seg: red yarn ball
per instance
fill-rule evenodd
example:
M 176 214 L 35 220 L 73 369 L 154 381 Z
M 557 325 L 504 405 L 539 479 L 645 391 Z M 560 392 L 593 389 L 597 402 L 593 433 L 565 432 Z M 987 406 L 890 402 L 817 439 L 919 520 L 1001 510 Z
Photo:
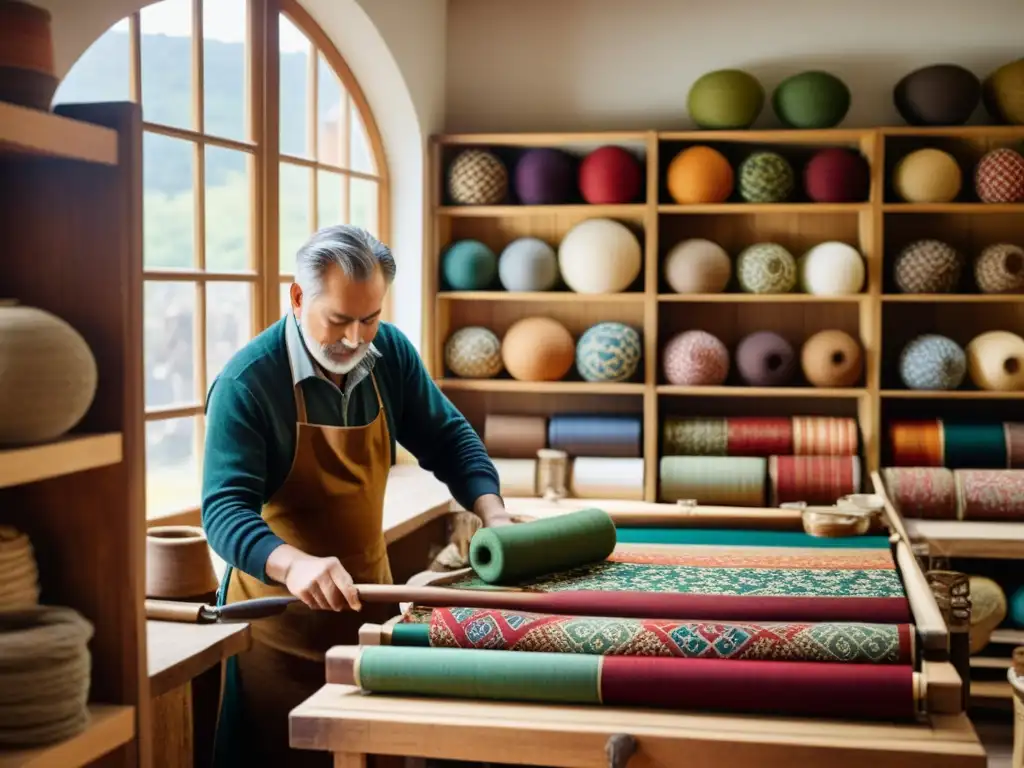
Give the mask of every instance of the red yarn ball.
M 808 197 L 814 202 L 829 203 L 862 202 L 868 198 L 870 179 L 869 167 L 865 159 L 859 154 L 850 150 L 841 148 L 828 148 L 817 152 L 807 164 L 804 170 L 804 184 Z
M 1024 200 L 1024 157 L 1017 152 L 1008 148 L 1000 148 L 988 152 L 977 165 L 975 176 L 976 193 L 981 201 L 989 203 L 1014 203 Z
M 604 146 L 593 151 L 581 163 L 579 171 L 579 188 L 584 199 L 591 204 L 625 204 L 634 202 L 640 194 L 643 182 L 643 175 L 640 163 L 635 156 L 621 147 L 613 146 Z

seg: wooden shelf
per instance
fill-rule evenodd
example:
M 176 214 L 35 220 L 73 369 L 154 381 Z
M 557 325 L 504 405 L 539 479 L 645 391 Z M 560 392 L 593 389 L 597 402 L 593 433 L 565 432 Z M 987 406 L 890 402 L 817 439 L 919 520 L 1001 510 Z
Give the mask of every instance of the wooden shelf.
M 1024 523 L 977 522 L 934 520 L 919 520 L 904 518 L 904 523 L 911 540 L 927 542 L 931 556 L 1004 559 L 1024 559 Z
M 512 205 L 484 206 L 466 205 L 440 206 L 436 209 L 438 215 L 450 217 L 531 217 L 557 215 L 566 215 L 580 217 L 632 218 L 642 216 L 646 211 L 646 205 L 585 205 Z
M 970 656 L 970 667 L 976 669 L 1009 669 L 1013 662 L 1008 658 L 985 656 Z
M 689 205 L 667 204 L 658 204 L 657 211 L 661 214 L 744 214 L 750 215 L 759 214 L 778 214 L 782 215 L 803 214 L 835 214 L 839 213 L 852 214 L 871 211 L 870 203 L 779 203 L 771 204 L 749 203 L 724 203 L 722 204 L 695 204 Z
M 937 214 L 1024 214 L 1024 204 L 1008 203 L 992 203 L 954 202 L 952 203 L 927 203 L 921 204 L 899 203 L 886 203 L 882 207 L 884 213 L 902 213 Z
M 496 291 L 442 291 L 437 294 L 437 298 L 442 301 L 486 301 L 509 302 L 547 302 L 570 303 L 620 303 L 641 302 L 645 301 L 645 294 L 638 292 L 604 293 L 580 293 L 565 291 L 540 291 L 536 292 Z
M 701 397 L 706 396 L 724 396 L 748 398 L 856 398 L 867 394 L 867 389 L 858 388 L 776 387 L 726 386 L 693 386 L 659 385 L 656 392 L 660 395 L 687 396 Z
M 1024 630 L 1008 629 L 995 629 L 990 636 L 990 642 L 998 644 L 1019 645 L 1024 645 Z
M 70 435 L 48 444 L 9 449 L 0 451 L 0 488 L 26 484 L 115 464 L 122 462 L 122 437 L 120 432 L 94 435 Z
M 51 113 L 0 102 L 0 153 L 8 153 L 49 156 L 55 158 L 71 159 L 110 165 L 116 165 L 118 161 L 117 132 L 110 129 Z
M 890 303 L 964 303 L 1001 304 L 1024 301 L 1024 294 L 886 294 L 881 297 L 883 302 Z
M 970 680 L 970 694 L 971 704 L 977 706 L 990 705 L 994 703 L 1001 703 L 1006 700 L 1012 700 L 1013 696 L 1012 688 L 1008 682 L 986 680 L 982 681 Z
M 439 379 L 435 381 L 441 389 L 449 390 L 492 392 L 518 392 L 536 394 L 592 394 L 615 395 L 643 395 L 645 390 L 643 383 L 599 383 L 566 381 L 544 382 L 525 382 L 503 379 Z
M 802 293 L 769 294 L 737 293 L 688 294 L 662 293 L 658 295 L 658 302 L 691 303 L 786 304 L 826 304 L 830 305 L 846 303 L 860 303 L 870 300 L 869 296 L 865 294 L 854 294 L 833 296 Z
M 8 751 L 0 750 L 0 768 L 77 768 L 88 765 L 115 749 L 128 743 L 135 736 L 135 708 L 130 706 L 112 706 L 99 704 L 90 706 L 91 722 L 84 732 L 72 738 L 54 745 L 26 750 Z
M 940 399 L 953 400 L 1013 400 L 1024 399 L 1024 392 L 1020 391 L 955 390 L 918 390 L 884 389 L 879 392 L 882 398 L 903 399 L 936 400 Z

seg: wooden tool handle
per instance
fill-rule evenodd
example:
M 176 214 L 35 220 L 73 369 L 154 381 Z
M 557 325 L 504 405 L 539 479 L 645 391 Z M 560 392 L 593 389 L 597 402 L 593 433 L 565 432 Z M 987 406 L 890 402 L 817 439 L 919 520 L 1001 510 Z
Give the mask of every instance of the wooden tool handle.
M 189 623 L 201 623 L 200 618 L 204 605 L 200 603 L 181 602 L 164 600 L 146 599 L 145 604 L 146 618 L 151 620 L 170 621 Z

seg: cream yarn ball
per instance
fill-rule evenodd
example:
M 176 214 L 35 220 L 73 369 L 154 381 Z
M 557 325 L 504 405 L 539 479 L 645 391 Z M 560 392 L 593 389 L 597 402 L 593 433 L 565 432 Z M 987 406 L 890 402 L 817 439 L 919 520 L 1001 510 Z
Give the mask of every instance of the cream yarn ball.
M 677 294 L 711 293 L 720 293 L 726 289 L 732 274 L 732 262 L 727 252 L 715 242 L 700 237 L 682 241 L 671 248 L 664 261 L 664 277 L 670 288 Z
M 800 282 L 806 293 L 817 295 L 843 295 L 859 293 L 862 289 L 866 274 L 864 261 L 860 253 L 850 245 L 837 241 L 829 241 L 814 246 L 801 257 L 799 265 Z
M 586 220 L 572 228 L 561 241 L 558 254 L 559 266 L 563 279 L 571 290 L 581 293 L 618 293 L 629 287 L 640 273 L 642 261 L 641 247 L 638 238 L 630 229 L 621 223 L 610 219 L 595 218 Z
M 969 377 L 979 389 L 991 391 L 1024 391 L 1024 338 L 1007 331 L 990 331 L 978 335 L 966 346 Z

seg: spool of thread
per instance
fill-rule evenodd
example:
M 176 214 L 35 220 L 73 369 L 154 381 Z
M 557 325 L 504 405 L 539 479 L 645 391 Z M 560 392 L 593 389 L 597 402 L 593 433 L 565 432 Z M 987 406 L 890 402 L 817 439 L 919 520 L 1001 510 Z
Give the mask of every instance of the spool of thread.
M 38 567 L 31 542 L 26 534 L 11 526 L 0 526 L 0 612 L 38 606 L 39 598 Z
M 548 447 L 566 452 L 569 456 L 634 458 L 641 456 L 641 441 L 642 419 L 637 415 L 579 414 L 557 414 L 552 416 L 548 425 Z
M 546 447 L 547 431 L 547 419 L 541 416 L 509 415 L 489 414 L 485 417 L 483 440 L 488 453 L 491 457 L 502 458 L 535 458 L 537 450 Z
M 662 426 L 662 434 L 663 456 L 692 455 L 725 456 L 728 452 L 728 429 L 727 420 L 722 418 L 700 419 L 666 418 Z
M 1006 468 L 1008 464 L 1008 448 L 1005 429 L 1002 423 L 962 423 L 943 421 L 941 425 L 944 450 L 944 465 L 950 469 L 965 468 Z
M 510 584 L 605 560 L 614 550 L 616 543 L 616 529 L 611 517 L 601 509 L 585 509 L 545 519 L 494 528 L 483 528 L 476 533 L 470 543 L 470 562 L 478 577 L 489 584 Z
M 892 465 L 904 467 L 941 467 L 944 463 L 944 457 L 941 420 L 895 420 L 890 422 L 888 432 Z
M 973 521 L 1024 521 L 1024 470 L 995 469 L 980 469 L 974 470 L 960 469 L 954 471 L 959 519 Z
M 764 457 L 782 453 L 787 454 L 792 452 L 794 436 L 792 420 L 788 418 L 770 417 L 727 418 L 728 447 L 727 451 L 730 456 L 757 456 Z
M 840 497 L 860 492 L 862 476 L 859 456 L 773 456 L 769 458 L 768 471 L 771 485 L 772 505 L 794 502 L 805 502 L 809 505 L 833 505 Z
M 496 458 L 492 460 L 499 476 L 499 484 L 501 495 L 505 497 L 538 497 L 538 463 L 536 459 L 517 458 L 513 459 Z
M 850 456 L 858 453 L 859 434 L 856 420 L 852 418 L 804 416 L 792 418 L 793 446 L 793 453 L 797 455 L 810 456 Z
M 718 504 L 732 506 L 765 506 L 765 492 L 766 459 L 758 457 L 683 456 L 663 456 L 660 461 L 661 498 L 665 501 L 693 500 L 701 504 Z
M 537 452 L 537 491 L 543 498 L 554 499 L 563 498 L 568 495 L 567 489 L 568 475 L 568 457 L 565 452 L 555 449 L 542 449 Z
M 888 494 L 894 506 L 901 515 L 908 518 L 950 520 L 957 518 L 957 498 L 953 474 L 949 469 L 938 467 L 889 467 L 881 470 Z
M 571 464 L 569 484 L 571 495 L 576 498 L 636 500 L 643 500 L 644 492 L 644 462 L 642 458 L 622 458 L 584 457 L 574 459 Z

